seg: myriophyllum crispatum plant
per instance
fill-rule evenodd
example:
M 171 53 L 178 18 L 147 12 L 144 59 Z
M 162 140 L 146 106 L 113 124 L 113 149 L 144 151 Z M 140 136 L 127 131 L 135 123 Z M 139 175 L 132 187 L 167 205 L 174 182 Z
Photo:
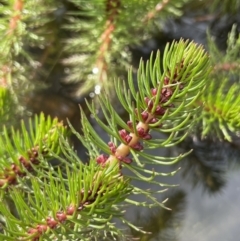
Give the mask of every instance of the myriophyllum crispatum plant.
M 169 173 L 162 173 L 147 169 L 147 164 L 158 165 L 172 165 L 188 153 L 175 157 L 162 157 L 151 154 L 151 149 L 170 147 L 182 141 L 189 132 L 199 113 L 201 106 L 196 104 L 199 96 L 203 91 L 211 69 L 208 55 L 201 46 L 189 41 L 182 40 L 167 45 L 161 59 L 159 51 L 154 59 L 153 54 L 146 64 L 141 61 L 137 76 L 137 87 L 130 69 L 128 77 L 128 86 L 124 81 L 116 80 L 115 85 L 116 95 L 123 107 L 129 114 L 129 119 L 126 123 L 114 108 L 109 98 L 103 92 L 98 98 L 102 112 L 106 120 L 104 121 L 98 116 L 94 103 L 87 103 L 92 115 L 100 126 L 110 137 L 110 141 L 106 144 L 92 126 L 83 112 L 81 119 L 83 135 L 78 134 L 70 125 L 71 131 L 78 136 L 89 152 L 89 162 L 85 165 L 78 157 L 67 140 L 61 128 L 55 128 L 53 133 L 58 133 L 51 140 L 42 144 L 34 143 L 33 148 L 44 144 L 45 152 L 41 152 L 41 157 L 39 163 L 31 162 L 30 145 L 24 150 L 21 145 L 15 144 L 15 148 L 18 152 L 18 159 L 12 153 L 16 152 L 11 148 L 6 148 L 6 153 L 2 149 L 1 162 L 1 180 L 11 165 L 7 169 L 3 167 L 9 163 L 14 163 L 26 172 L 26 176 L 17 175 L 18 185 L 1 185 L 2 199 L 0 206 L 2 229 L 0 236 L 1 240 L 29 240 L 33 241 L 42 240 L 108 240 L 127 239 L 122 231 L 113 222 L 118 219 L 130 227 L 142 232 L 140 228 L 136 227 L 124 217 L 124 205 L 133 205 L 151 207 L 160 205 L 166 207 L 154 195 L 150 190 L 144 190 L 133 185 L 131 179 L 148 182 L 158 186 L 156 193 L 163 192 L 169 185 L 157 182 L 154 177 L 172 175 L 177 171 Z M 28 142 L 28 136 L 33 136 L 32 126 L 29 132 L 22 128 L 23 135 L 19 134 L 18 144 L 22 135 L 22 143 Z M 48 162 L 45 153 L 52 157 L 57 158 L 60 164 L 58 168 L 52 168 Z M 138 194 L 145 195 L 146 200 L 141 202 L 131 199 L 130 194 Z M 11 147 L 12 145 L 8 140 L 8 133 L 5 132 L 1 141 L 3 145 Z M 6 196 L 14 202 L 14 213 L 6 202 Z M 34 172 L 30 172 L 21 158 L 30 163 Z M 59 155 L 52 146 L 61 148 Z M 159 132 L 164 134 L 153 136 L 152 132 Z M 43 138 L 38 138 L 38 142 L 42 143 Z M 34 129 L 38 132 L 37 123 Z M 129 169 L 126 175 L 124 169 Z M 14 167 L 11 172 L 16 172 Z M 157 140 L 154 136 L 160 136 Z

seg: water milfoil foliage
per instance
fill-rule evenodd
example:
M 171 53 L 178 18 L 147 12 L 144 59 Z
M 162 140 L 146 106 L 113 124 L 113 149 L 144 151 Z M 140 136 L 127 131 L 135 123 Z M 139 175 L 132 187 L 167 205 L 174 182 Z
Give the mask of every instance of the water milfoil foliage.
M 133 205 L 149 207 L 160 206 L 168 208 L 153 195 L 162 192 L 171 185 L 157 182 L 156 177 L 174 175 L 177 170 L 169 173 L 161 173 L 148 168 L 146 164 L 159 165 L 171 165 L 175 163 L 188 153 L 183 154 L 177 157 L 168 157 L 156 156 L 151 153 L 151 149 L 170 147 L 182 141 L 190 131 L 197 118 L 201 105 L 196 104 L 199 97 L 203 92 L 211 69 L 208 55 L 202 47 L 193 42 L 181 40 L 167 45 L 161 58 L 160 51 L 146 63 L 140 62 L 137 78 L 137 86 L 130 69 L 127 83 L 121 80 L 115 80 L 115 91 L 120 103 L 129 115 L 129 120 L 125 122 L 114 108 L 108 96 L 103 92 L 98 99 L 105 121 L 100 118 L 93 103 L 88 103 L 88 107 L 99 126 L 110 136 L 108 144 L 104 142 L 94 129 L 83 112 L 81 120 L 83 129 L 83 136 L 76 132 L 70 124 L 70 130 L 78 136 L 89 152 L 89 161 L 86 165 L 81 161 L 67 139 L 66 129 L 56 120 L 52 122 L 41 120 L 41 125 L 36 119 L 35 123 L 23 124 L 19 132 L 5 130 L 2 135 L 1 142 L 1 170 L 0 175 L 1 201 L 0 205 L 1 221 L 0 238 L 4 240 L 98 240 L 104 238 L 110 240 L 115 240 L 124 236 L 124 232 L 115 226 L 114 220 L 118 219 L 123 223 L 138 231 L 145 232 L 128 221 L 124 216 L 124 206 Z M 135 186 L 132 182 L 133 178 L 157 186 L 157 191 L 145 190 Z M 133 199 L 131 194 L 145 196 L 145 201 L 139 202 Z M 53 167 L 49 159 L 57 159 L 60 164 Z M 14 175 L 14 182 L 9 180 L 9 174 Z M 11 143 L 9 135 L 16 136 Z M 12 155 L 14 147 L 17 151 L 16 155 Z M 162 135 L 154 135 L 158 131 Z M 129 170 L 126 175 L 124 168 Z M 12 205 L 7 202 L 10 198 Z
M 208 36 L 209 46 L 211 54 L 211 61 L 214 68 L 211 74 L 211 81 L 208 82 L 206 89 L 200 99 L 204 104 L 204 108 L 201 116 L 202 122 L 201 126 L 202 130 L 202 136 L 214 136 L 221 140 L 227 140 L 228 142 L 232 142 L 234 138 L 233 137 L 239 136 L 240 124 L 239 118 L 240 108 L 240 98 L 239 94 L 240 90 L 239 82 L 240 64 L 239 58 L 240 48 L 240 36 L 236 30 L 237 26 L 234 24 L 228 36 L 226 54 L 219 50 L 212 40 L 210 35 Z

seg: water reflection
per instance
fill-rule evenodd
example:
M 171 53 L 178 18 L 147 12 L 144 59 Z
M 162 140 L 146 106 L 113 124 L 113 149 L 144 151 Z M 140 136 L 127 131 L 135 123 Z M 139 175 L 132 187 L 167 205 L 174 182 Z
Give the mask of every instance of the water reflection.
M 204 190 L 212 194 L 221 191 L 226 184 L 226 174 L 228 167 L 229 158 L 231 158 L 231 152 L 229 152 L 229 144 L 222 142 L 213 142 L 213 140 L 208 139 L 201 141 L 199 137 L 195 136 L 194 135 L 193 139 L 190 138 L 183 143 L 184 147 L 189 149 L 193 149 L 192 153 L 188 156 L 182 164 L 183 169 L 182 176 L 185 179 L 194 187 L 198 186 L 198 185 L 202 186 Z
M 193 136 L 181 144 L 181 153 L 192 148 L 193 152 L 178 164 L 182 167 L 182 171 L 172 178 L 172 181 L 181 185 L 178 188 L 172 189 L 166 194 L 169 200 L 165 205 L 173 210 L 171 211 L 160 208 L 150 209 L 135 209 L 132 215 L 128 212 L 128 216 L 135 216 L 132 219 L 135 225 L 149 233 L 147 234 L 140 233 L 135 230 L 131 229 L 130 232 L 133 238 L 130 240 L 151 241 L 227 241 L 236 241 L 239 234 L 239 219 L 240 211 L 239 207 L 240 199 L 240 177 L 239 172 L 240 168 L 240 149 L 238 145 L 218 141 L 209 139 L 201 140 L 198 136 Z
M 131 229 L 131 234 L 134 240 L 146 241 L 151 240 L 174 241 L 178 240 L 177 236 L 178 230 L 181 224 L 184 219 L 184 213 L 186 205 L 186 195 L 184 191 L 180 190 L 176 190 L 169 196 L 169 200 L 166 205 L 171 209 L 171 211 L 161 208 L 157 208 L 151 209 L 144 215 L 139 212 L 137 213 L 135 222 L 136 226 L 140 227 L 149 234 L 140 233 L 133 229 Z

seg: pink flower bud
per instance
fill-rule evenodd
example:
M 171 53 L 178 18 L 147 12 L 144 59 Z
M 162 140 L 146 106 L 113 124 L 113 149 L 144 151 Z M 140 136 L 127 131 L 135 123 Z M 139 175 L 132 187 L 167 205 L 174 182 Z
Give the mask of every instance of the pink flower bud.
M 124 157 L 122 161 L 127 164 L 128 164 L 132 163 L 132 159 L 128 157 Z
M 144 111 L 144 112 L 141 113 L 141 114 L 143 121 L 146 121 L 148 119 L 149 113 Z
M 145 134 L 145 132 L 144 128 L 140 127 L 137 128 L 138 136 L 141 137 Z
M 147 105 L 149 111 L 150 110 L 151 110 L 154 104 L 152 100 L 151 100 L 147 97 L 145 97 L 144 100 Z
M 106 155 L 103 154 L 99 155 L 96 159 L 97 163 L 102 165 L 105 164 L 106 160 L 107 162 L 108 156 Z
M 136 144 L 131 146 L 131 148 L 132 148 L 137 151 L 139 151 L 143 150 L 143 146 L 139 143 L 141 142 L 137 142 Z
M 144 140 L 148 140 L 152 139 L 152 136 L 150 134 L 146 134 L 141 138 Z
M 156 95 L 158 90 L 156 89 L 158 88 L 154 88 L 150 90 L 152 91 L 151 92 L 154 97 Z
M 50 217 L 49 216 L 46 220 L 48 226 L 52 229 L 56 227 L 58 223 L 54 218 Z
M 112 142 L 108 142 L 108 145 L 112 154 L 115 154 L 117 148 L 115 144 Z
M 164 108 L 158 105 L 154 113 L 156 115 L 164 115 L 165 111 L 166 110 L 162 109 Z
M 123 140 L 127 135 L 128 134 L 127 131 L 125 129 L 121 129 L 123 130 L 119 130 L 119 133 Z
M 69 215 L 73 215 L 75 211 L 75 207 L 72 205 L 70 205 L 67 209 L 66 214 Z
M 127 132 L 125 129 L 123 129 L 119 131 L 119 133 L 123 141 L 124 141 L 128 144 L 131 140 L 132 138 Z
M 156 118 L 152 118 L 149 122 L 149 124 L 153 124 L 157 122 L 159 120 Z
M 63 222 L 66 221 L 67 217 L 67 215 L 63 212 L 62 211 L 60 212 L 61 211 L 57 212 L 56 217 L 57 218 L 59 222 Z
M 37 229 L 39 234 L 41 234 L 47 231 L 48 228 L 47 225 L 37 225 Z
M 170 80 L 168 77 L 164 77 L 164 85 L 168 85 Z
M 127 121 L 127 125 L 128 125 L 130 129 L 133 129 L 133 125 L 132 121 Z

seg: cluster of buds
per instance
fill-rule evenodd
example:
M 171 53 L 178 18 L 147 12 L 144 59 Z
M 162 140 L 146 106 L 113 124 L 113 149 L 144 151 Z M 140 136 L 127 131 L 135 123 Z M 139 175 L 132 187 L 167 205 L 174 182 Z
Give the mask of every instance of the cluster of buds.
M 109 142 L 108 145 L 111 153 L 109 156 L 102 154 L 96 158 L 97 163 L 103 166 L 115 158 L 119 160 L 119 163 L 124 162 L 122 163 L 130 164 L 132 161 L 132 159 L 128 157 L 132 148 L 135 151 L 143 151 L 143 145 L 141 144 L 141 140 L 150 140 L 152 137 L 150 133 L 149 134 L 150 126 L 148 125 L 158 122 L 165 113 L 167 109 L 174 107 L 173 103 L 166 104 L 171 98 L 175 90 L 177 85 L 180 90 L 183 89 L 183 84 L 178 81 L 178 70 L 177 68 L 172 80 L 167 75 L 164 79 L 159 98 L 157 105 L 156 102 L 156 98 L 159 91 L 159 87 L 151 89 L 151 96 L 145 97 L 144 100 L 146 105 L 146 109 L 140 110 L 140 114 L 138 109 L 135 110 L 136 119 L 139 119 L 139 116 L 141 116 L 141 120 L 136 123 L 136 128 L 133 128 L 133 124 L 132 121 L 127 121 L 127 124 L 130 129 L 130 132 L 124 129 L 123 129 L 118 132 L 121 138 L 122 142 L 118 147 L 112 142 Z M 183 63 L 181 63 L 181 68 L 183 67 Z M 157 126 L 161 127 L 161 123 Z
M 55 229 L 65 222 L 67 221 L 67 219 L 72 217 L 75 213 L 80 211 L 84 209 L 86 205 L 88 205 L 94 202 L 99 194 L 96 194 L 99 192 L 96 192 L 94 196 L 92 196 L 92 192 L 90 189 L 87 194 L 87 196 L 86 200 L 78 205 L 72 205 L 74 204 L 69 205 L 66 209 L 66 211 L 60 211 L 60 210 L 56 212 L 55 217 L 51 216 L 49 216 L 45 219 L 45 223 L 35 225 L 35 227 L 30 227 L 27 232 L 31 238 L 32 241 L 36 241 L 40 240 L 41 236 L 45 233 L 50 229 Z M 84 195 L 85 191 L 82 189 L 79 194 L 80 196 L 80 200 Z
M 3 172 L 1 173 L 0 174 L 0 188 L 3 188 L 8 186 L 9 185 L 13 185 L 17 183 L 17 177 L 21 177 L 26 176 L 26 172 L 24 171 L 22 167 L 27 170 L 30 171 L 32 171 L 33 170 L 32 165 L 38 165 L 39 163 L 38 154 L 39 156 L 38 147 L 35 147 L 28 151 L 28 156 L 26 159 L 24 156 L 20 156 L 18 159 L 20 164 L 12 163 L 10 167 L 5 168 Z
M 30 165 L 38 165 L 39 163 L 38 157 L 39 153 L 38 152 L 38 148 L 36 147 L 28 151 L 28 158 L 26 158 L 22 156 L 19 157 L 19 161 L 22 165 L 26 169 L 30 171 L 32 170 L 32 166 Z

